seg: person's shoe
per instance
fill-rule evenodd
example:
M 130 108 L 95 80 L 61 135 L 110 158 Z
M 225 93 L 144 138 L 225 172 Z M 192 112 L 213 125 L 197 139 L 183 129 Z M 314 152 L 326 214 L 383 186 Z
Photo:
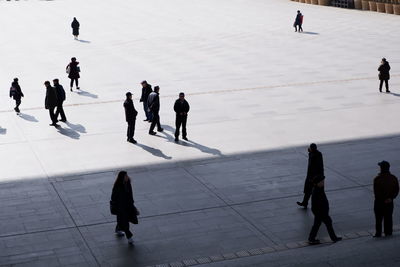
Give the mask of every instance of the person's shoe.
M 65 119 L 60 119 L 62 120 L 58 120 L 65 123 L 66 122 L 68 121 Z
M 342 237 L 336 237 L 336 238 L 332 240 L 332 241 L 336 243 L 337 242 L 342 240 Z
M 386 93 L 390 93 L 390 90 L 386 90 Z
M 316 245 L 321 243 L 320 240 L 316 239 L 311 239 L 313 240 L 308 240 L 308 243 L 311 245 Z
M 70 90 L 72 93 L 73 90 L 71 86 Z
M 184 140 L 187 141 L 188 141 L 188 138 L 187 137 L 183 137 Z
M 386 234 L 385 232 L 385 237 L 388 237 L 392 236 L 392 233 L 388 233 Z
M 77 90 L 80 90 L 80 87 L 77 87 Z
M 177 137 L 173 140 L 176 142 L 180 141 L 179 140 L 179 138 Z
M 133 245 L 134 243 L 134 241 L 132 237 L 130 238 L 128 238 L 128 243 L 129 245 Z
M 144 119 L 146 120 L 142 120 L 145 121 L 150 121 L 148 119 Z
M 375 238 L 379 238 L 383 236 L 380 234 L 376 234 L 372 236 Z
M 307 209 L 307 207 L 308 205 L 301 202 L 297 202 L 299 201 L 295 202 L 297 203 L 297 205 L 301 206 L 306 209 Z
M 14 108 L 15 112 L 19 113 L 18 112 L 18 111 L 17 107 Z
M 159 132 L 163 132 L 164 129 L 162 128 L 156 130 Z
M 123 231 L 117 231 L 115 232 L 116 236 L 121 237 L 123 237 L 125 235 Z
M 49 126 L 60 127 L 59 125 L 55 123 L 52 123 L 48 125 L 51 125 Z
M 152 131 L 153 132 L 149 132 L 150 135 L 156 135 L 156 132 Z
M 382 90 L 379 90 L 380 93 L 382 93 Z
M 138 142 L 132 138 L 133 139 L 128 140 L 128 142 L 135 144 Z

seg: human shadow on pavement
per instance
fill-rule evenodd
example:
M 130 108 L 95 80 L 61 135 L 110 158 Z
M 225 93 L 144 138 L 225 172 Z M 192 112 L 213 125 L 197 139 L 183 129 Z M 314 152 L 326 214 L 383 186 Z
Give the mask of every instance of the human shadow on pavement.
M 76 91 L 78 95 L 80 95 L 93 98 L 98 98 L 98 95 L 90 93 L 90 92 L 82 90 L 78 90 Z
M 75 124 L 71 123 L 68 121 L 67 120 L 66 124 L 71 130 L 81 133 L 86 133 L 86 130 L 84 126 L 80 124 Z
M 62 126 L 58 127 L 57 128 L 58 132 L 61 134 L 76 140 L 80 139 L 80 134 L 76 131 L 72 129 L 68 128 L 62 128 Z
M 79 42 L 86 43 L 92 43 L 90 41 L 86 40 L 78 39 Z
M 392 96 L 400 97 L 400 94 L 391 92 L 388 94 L 394 95 Z
M 301 32 L 304 34 L 315 35 L 319 35 L 319 33 L 306 31 Z
M 5 128 L 0 127 L 0 133 L 1 135 L 5 135 L 7 133 L 7 129 Z
M 40 122 L 33 116 L 28 114 L 22 113 L 19 114 L 19 115 L 22 119 L 32 122 Z
M 136 145 L 140 147 L 144 150 L 157 157 L 160 157 L 168 160 L 172 159 L 172 157 L 165 155 L 161 150 L 147 146 L 147 145 L 137 143 Z
M 165 134 L 165 137 L 160 136 L 160 137 L 165 138 L 169 141 L 177 144 L 183 146 L 196 148 L 197 149 L 204 153 L 210 154 L 218 156 L 223 156 L 223 155 L 220 150 L 208 147 L 200 144 L 189 139 L 188 141 L 181 141 L 175 142 L 175 136 L 174 138 L 175 130 L 175 129 L 168 125 L 162 125 L 165 131 L 161 133 Z M 166 131 L 170 131 L 173 135 L 166 133 Z

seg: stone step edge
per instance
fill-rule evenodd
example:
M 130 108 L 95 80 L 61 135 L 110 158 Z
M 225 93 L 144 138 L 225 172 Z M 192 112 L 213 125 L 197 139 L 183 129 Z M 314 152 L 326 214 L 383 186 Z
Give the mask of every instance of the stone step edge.
M 248 250 L 243 250 L 236 252 L 232 253 L 216 254 L 212 256 L 207 257 L 203 257 L 192 259 L 186 259 L 174 262 L 167 263 L 148 266 L 149 267 L 183 267 L 192 266 L 217 262 L 248 257 L 266 254 L 289 250 L 292 249 L 296 249 L 309 246 L 308 241 L 302 241 L 298 242 L 291 242 L 286 244 L 256 248 Z M 376 229 L 369 229 L 371 230 L 353 232 L 342 235 L 343 240 L 355 239 L 374 235 Z M 321 238 L 321 244 L 332 243 L 329 237 Z M 393 225 L 393 232 L 400 232 L 400 225 Z

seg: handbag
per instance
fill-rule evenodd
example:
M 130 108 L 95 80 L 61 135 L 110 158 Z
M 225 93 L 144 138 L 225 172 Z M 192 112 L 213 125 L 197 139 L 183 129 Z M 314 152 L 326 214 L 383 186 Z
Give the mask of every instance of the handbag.
M 117 206 L 115 202 L 111 200 L 110 201 L 110 213 L 113 215 L 117 215 Z

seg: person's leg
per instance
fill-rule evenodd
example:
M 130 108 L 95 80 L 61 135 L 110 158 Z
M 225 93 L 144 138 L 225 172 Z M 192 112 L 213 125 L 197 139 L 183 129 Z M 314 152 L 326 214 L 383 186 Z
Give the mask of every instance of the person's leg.
M 149 119 L 150 117 L 148 109 L 147 100 L 144 100 L 143 103 L 143 107 L 145 114 L 146 120 L 151 120 Z
M 57 111 L 60 115 L 61 117 L 61 121 L 66 121 L 66 116 L 63 109 L 63 104 L 61 103 L 57 109 Z M 58 116 L 55 117 L 58 118 Z
M 295 26 L 295 32 L 297 32 L 297 24 L 295 24 L 294 28 Z
M 176 125 L 175 135 L 175 139 L 178 139 L 179 137 L 180 129 L 182 121 L 181 120 L 181 116 L 177 115 L 176 114 L 175 127 Z
M 393 202 L 387 204 L 385 204 L 384 211 L 383 216 L 384 214 L 384 232 L 386 236 L 388 236 L 392 235 L 393 229 L 393 221 L 392 217 L 393 213 Z
M 187 121 L 187 116 L 183 116 L 182 119 L 182 135 L 183 139 L 186 139 L 187 137 L 186 125 Z
M 79 85 L 79 81 L 78 80 L 80 79 L 76 78 L 75 80 L 76 88 L 79 89 L 80 89 Z
M 152 116 L 152 120 L 151 125 L 149 131 L 149 133 L 153 133 L 154 132 L 154 128 L 155 128 L 157 122 L 156 121 L 156 117 L 154 113 L 151 114 L 153 114 Z
M 319 228 L 321 224 L 321 222 L 322 222 L 320 217 L 315 215 L 314 219 L 314 223 L 312 227 L 311 232 L 310 232 L 308 240 L 311 241 L 317 240 L 316 239 L 316 238 Z
M 163 127 L 162 129 L 160 122 L 160 117 L 158 112 L 157 111 L 156 118 L 153 118 L 153 120 L 156 120 L 157 126 L 157 131 L 161 132 L 163 131 Z
M 128 125 L 127 130 L 127 140 L 129 141 L 133 139 L 132 123 L 133 122 L 127 122 Z
M 74 79 L 72 78 L 70 78 L 70 89 L 72 92 L 73 84 Z
M 382 210 L 381 205 L 379 202 L 375 201 L 374 205 L 374 209 L 375 217 L 376 227 L 375 236 L 380 237 L 382 233 L 382 226 L 383 214 Z
M 303 32 L 303 31 L 301 23 L 299 26 L 299 33 L 300 31 Z
M 327 214 L 322 218 L 323 223 L 325 224 L 329 235 L 332 241 L 336 241 L 337 239 L 337 237 L 335 233 L 333 228 L 332 221 L 331 217 Z
M 136 119 L 132 121 L 131 124 L 132 124 L 131 127 L 131 134 L 133 140 L 135 132 L 135 127 Z
M 20 112 L 19 107 L 21 103 L 21 99 L 16 99 L 16 105 L 15 110 L 18 114 Z
M 380 92 L 382 92 L 383 80 L 380 80 L 379 89 Z
M 55 107 L 49 107 L 49 111 L 50 117 L 52 121 L 52 123 L 54 126 L 57 122 L 57 119 L 56 119 L 54 111 L 55 109 Z
M 385 80 L 385 82 L 386 92 L 390 92 L 389 89 L 389 87 L 388 80 Z

